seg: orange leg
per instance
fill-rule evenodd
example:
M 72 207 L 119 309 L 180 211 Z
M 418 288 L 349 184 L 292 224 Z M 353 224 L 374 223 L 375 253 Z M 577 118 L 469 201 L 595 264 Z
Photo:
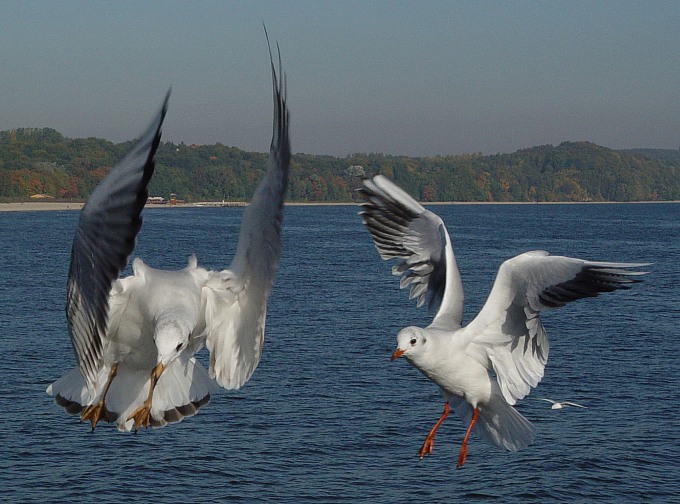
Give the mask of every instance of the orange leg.
M 477 420 L 478 416 L 478 409 L 476 406 L 473 410 L 471 419 L 466 433 L 463 439 L 457 462 L 457 468 L 460 469 L 463 465 L 466 459 L 467 451 L 467 443 L 473 427 Z
M 134 428 L 135 432 L 141 427 L 148 428 L 151 424 L 151 416 L 150 412 L 152 403 L 152 399 L 155 387 L 165 367 L 162 363 L 158 363 L 151 371 L 150 380 L 151 381 L 148 396 L 141 406 L 134 411 L 128 418 L 127 420 L 134 420 Z
M 433 448 L 433 443 L 435 434 L 437 430 L 448 415 L 450 409 L 448 401 L 445 404 L 443 412 L 439 419 L 428 434 L 422 446 L 418 452 L 418 454 L 421 460 L 427 455 L 431 453 Z
M 99 401 L 95 404 L 85 407 L 80 413 L 81 422 L 91 421 L 92 431 L 94 431 L 97 424 L 101 419 L 106 417 L 105 399 L 112 382 L 117 374 L 118 363 L 114 363 L 110 371 L 105 388 Z

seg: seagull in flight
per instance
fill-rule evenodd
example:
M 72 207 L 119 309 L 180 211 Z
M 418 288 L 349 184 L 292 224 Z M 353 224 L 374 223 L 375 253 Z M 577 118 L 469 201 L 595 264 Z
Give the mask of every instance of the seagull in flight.
M 587 409 L 587 407 L 573 402 L 567 401 L 556 401 L 551 399 L 545 398 L 538 398 L 538 400 L 544 401 L 548 402 L 552 404 L 551 409 L 562 409 L 568 406 L 583 408 Z
M 428 434 L 418 453 L 421 459 L 432 452 L 436 431 L 449 414 L 450 404 L 467 425 L 456 465 L 461 468 L 466 460 L 468 440 L 473 431 L 487 442 L 501 449 L 513 451 L 526 447 L 534 440 L 534 430 L 530 422 L 512 406 L 526 396 L 542 379 L 549 352 L 548 338 L 540 317 L 541 310 L 558 308 L 578 299 L 596 296 L 600 293 L 629 288 L 645 273 L 635 269 L 646 264 L 591 261 L 563 256 L 554 256 L 544 251 L 530 251 L 507 260 L 499 268 L 495 282 L 485 304 L 477 316 L 466 326 L 462 326 L 463 304 L 463 288 L 450 237 L 441 218 L 423 207 L 402 189 L 381 174 L 363 181 L 359 194 L 364 200 L 359 214 L 368 230 L 382 259 L 397 259 L 391 273 L 400 277 L 400 288 L 410 287 L 410 298 L 417 300 L 418 306 L 427 305 L 436 315 L 428 327 L 407 327 L 399 332 L 392 360 L 402 357 L 440 387 L 444 400 L 444 411 Z
M 161 427 L 195 414 L 218 388 L 238 389 L 248 381 L 260 360 L 264 339 L 267 300 L 273 285 L 280 258 L 284 195 L 287 187 L 291 153 L 288 130 L 289 118 L 280 55 L 277 75 L 270 48 L 274 106 L 273 133 L 267 169 L 243 215 L 236 251 L 228 269 L 213 272 L 200 267 L 195 256 L 190 257 L 186 267 L 178 271 L 155 269 L 138 258 L 133 261 L 131 277 L 118 278 L 134 248 L 135 240 L 142 224 L 141 213 L 148 196 L 147 186 L 154 172 L 154 157 L 160 141 L 161 127 L 167 108 L 168 97 L 147 131 L 91 194 L 81 212 L 73 243 L 68 278 L 66 311 L 69 333 L 78 365 L 48 387 L 47 391 L 68 413 L 78 414 L 83 422 L 89 421 L 93 431 L 99 421 L 114 422 L 120 430 L 129 431 L 149 427 Z M 210 354 L 208 371 L 196 360 L 195 354 L 205 346 Z

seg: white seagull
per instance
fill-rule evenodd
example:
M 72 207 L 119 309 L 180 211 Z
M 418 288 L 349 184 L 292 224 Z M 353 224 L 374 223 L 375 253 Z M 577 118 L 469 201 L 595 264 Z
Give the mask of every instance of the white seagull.
M 551 403 L 551 409 L 562 409 L 568 406 L 576 407 L 581 408 L 586 408 L 588 407 L 573 402 L 567 401 L 557 401 L 546 398 L 538 398 L 538 400 L 545 401 Z
M 218 384 L 228 389 L 238 389 L 247 382 L 260 360 L 264 338 L 266 307 L 279 262 L 283 203 L 288 179 L 290 152 L 285 86 L 279 57 L 279 79 L 270 52 L 274 103 L 273 135 L 267 171 L 244 212 L 237 249 L 228 270 L 210 271 L 197 266 L 197 260 L 192 255 L 186 268 L 176 271 L 153 269 L 137 258 L 133 262 L 133 275 L 119 279 L 119 274 L 126 264 L 142 222 L 140 214 L 147 198 L 147 186 L 154 169 L 153 157 L 160 140 L 160 128 L 166 109 L 167 101 L 149 129 L 92 193 L 81 213 L 73 244 L 68 282 L 66 310 L 70 337 L 79 365 L 48 387 L 47 391 L 67 412 L 80 415 L 81 421 L 90 421 L 93 431 L 99 420 L 115 422 L 119 429 L 128 431 L 150 426 L 159 427 L 192 415 L 207 402 Z M 209 374 L 194 356 L 204 345 L 210 352 Z
M 577 299 L 596 296 L 601 292 L 629 288 L 643 272 L 629 270 L 643 264 L 598 262 L 551 255 L 543 251 L 527 252 L 505 261 L 500 267 L 488 299 L 479 314 L 465 327 L 461 326 L 463 311 L 463 288 L 450 239 L 442 219 L 419 204 L 404 191 L 381 174 L 365 180 L 358 193 L 365 199 L 360 214 L 382 259 L 398 259 L 391 272 L 400 278 L 401 289 L 410 286 L 410 299 L 416 298 L 419 307 L 426 303 L 437 314 L 427 328 L 407 327 L 399 332 L 392 360 L 402 356 L 441 388 L 445 402 L 444 411 L 427 436 L 418 453 L 421 459 L 432 452 L 435 433 L 449 413 L 449 402 L 468 426 L 457 461 L 459 468 L 465 463 L 469 436 L 473 430 L 484 440 L 502 449 L 514 451 L 529 445 L 535 436 L 532 424 L 511 406 L 526 396 L 541 380 L 548 357 L 548 339 L 539 315 L 542 309 L 560 307 Z

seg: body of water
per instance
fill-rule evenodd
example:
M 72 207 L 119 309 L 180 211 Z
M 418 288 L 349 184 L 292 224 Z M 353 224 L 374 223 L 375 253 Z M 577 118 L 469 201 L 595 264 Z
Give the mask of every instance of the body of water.
M 0 475 L 4 502 L 428 502 L 484 500 L 503 502 L 616 502 L 671 501 L 680 499 L 680 343 L 677 330 L 680 305 L 677 264 L 680 253 L 680 204 L 613 205 L 464 205 L 432 207 L 444 219 L 451 234 L 466 292 L 465 322 L 472 319 L 485 300 L 501 261 L 531 248 L 595 260 L 655 263 L 645 281 L 631 289 L 580 301 L 543 315 L 552 350 L 543 382 L 517 407 L 537 428 L 535 444 L 517 453 L 501 452 L 472 436 L 465 468 L 454 469 L 465 426 L 452 414 L 439 431 L 432 455 L 420 462 L 415 454 L 444 406 L 438 388 L 402 360 L 389 363 L 397 331 L 407 325 L 428 325 L 430 317 L 417 308 L 390 274 L 390 264 L 380 260 L 354 206 L 286 208 L 282 264 L 270 299 L 263 359 L 250 381 L 240 391 L 222 391 L 192 419 L 161 429 L 125 434 L 104 423 L 94 431 L 54 405 L 44 388 L 75 364 L 64 317 L 66 275 L 77 212 L 25 212 L 0 214 L 0 319 L 3 327 L 0 339 Z M 147 210 L 135 253 L 153 267 L 180 268 L 194 251 L 203 267 L 227 268 L 235 248 L 242 208 Z M 573 400 L 589 408 L 553 410 L 537 397 Z

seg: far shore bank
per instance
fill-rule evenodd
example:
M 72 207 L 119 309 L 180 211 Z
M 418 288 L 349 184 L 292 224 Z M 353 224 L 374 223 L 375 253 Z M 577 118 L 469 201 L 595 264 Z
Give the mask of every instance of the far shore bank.
M 27 202 L 0 203 L 0 212 L 35 211 L 52 211 L 79 210 L 83 208 L 84 202 L 26 201 Z M 568 202 L 563 202 L 429 202 L 421 203 L 425 205 L 537 205 L 578 204 L 673 204 L 680 203 L 680 201 L 651 201 L 629 202 Z M 218 207 L 240 207 L 245 206 L 243 202 L 199 202 L 195 203 L 180 203 L 172 205 L 146 204 L 145 209 L 199 208 Z M 286 206 L 356 206 L 360 203 L 345 202 L 286 202 Z

